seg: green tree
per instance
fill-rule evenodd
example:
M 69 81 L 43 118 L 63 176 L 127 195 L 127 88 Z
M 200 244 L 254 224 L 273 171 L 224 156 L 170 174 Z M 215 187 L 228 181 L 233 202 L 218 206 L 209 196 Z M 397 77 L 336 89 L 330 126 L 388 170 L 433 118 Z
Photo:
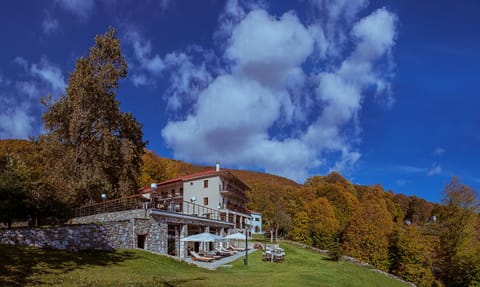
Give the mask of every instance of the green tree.
M 96 36 L 94 45 L 90 50 L 89 56 L 78 58 L 74 71 L 69 77 L 66 93 L 59 100 L 52 104 L 45 101 L 48 107 L 42 118 L 48 133 L 39 140 L 46 143 L 46 156 L 50 159 L 49 164 L 53 185 L 62 190 L 68 202 L 78 204 L 99 199 L 102 193 L 106 193 L 110 197 L 116 197 L 136 193 L 145 144 L 142 141 L 142 135 L 141 126 L 130 113 L 121 113 L 116 95 L 119 79 L 127 77 L 127 64 L 120 50 L 120 43 L 112 27 L 105 34 Z
M 479 215 L 478 215 L 480 204 L 477 197 L 477 193 L 470 187 L 461 183 L 455 176 L 445 187 L 442 202 L 444 206 L 440 219 L 442 230 L 440 236 L 440 246 L 439 251 L 441 258 L 440 273 L 444 282 L 448 286 L 480 286 L 480 244 Z

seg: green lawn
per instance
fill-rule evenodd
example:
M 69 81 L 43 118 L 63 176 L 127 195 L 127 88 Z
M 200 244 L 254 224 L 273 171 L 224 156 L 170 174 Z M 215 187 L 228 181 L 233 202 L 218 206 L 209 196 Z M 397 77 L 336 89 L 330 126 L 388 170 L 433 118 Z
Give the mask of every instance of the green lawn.
M 244 267 L 242 259 L 233 262 L 231 268 L 220 268 L 215 271 L 206 270 L 162 256 L 153 254 L 139 250 L 121 250 L 114 252 L 86 252 L 72 253 L 32 248 L 19 248 L 7 246 L 0 246 L 0 286 L 157 286 L 406 286 L 406 285 L 365 268 L 345 262 L 331 262 L 323 256 L 305 249 L 286 244 L 281 244 L 287 253 L 286 260 L 282 263 L 269 263 L 261 261 L 261 252 L 257 251 L 249 256 L 249 265 Z

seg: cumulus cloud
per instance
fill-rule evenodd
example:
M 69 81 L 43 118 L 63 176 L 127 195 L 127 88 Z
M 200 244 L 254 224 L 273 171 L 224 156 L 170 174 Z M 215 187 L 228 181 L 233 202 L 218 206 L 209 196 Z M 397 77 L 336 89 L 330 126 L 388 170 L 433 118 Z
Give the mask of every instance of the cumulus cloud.
M 12 61 L 22 68 L 21 80 L 12 80 L 2 77 L 0 84 L 0 106 L 2 106 L 0 113 L 0 138 L 18 138 L 25 139 L 30 136 L 34 136 L 40 132 L 42 128 L 39 120 L 42 109 L 40 102 L 40 98 L 49 94 L 57 97 L 64 92 L 65 87 L 65 83 L 62 71 L 59 67 L 49 61 L 46 57 L 42 57 L 38 63 L 29 63 L 24 57 L 17 57 Z
M 254 6 L 247 7 L 236 1 L 228 1 L 225 10 L 219 18 L 220 26 L 215 36 L 225 37 L 225 45 L 220 45 L 224 70 L 211 73 L 208 60 L 195 65 L 190 53 L 173 53 L 174 59 L 180 62 L 184 68 L 176 68 L 177 81 L 171 81 L 172 86 L 186 86 L 187 80 L 182 84 L 182 75 L 191 80 L 193 70 L 205 77 L 199 89 L 186 88 L 180 98 L 170 93 L 170 104 L 178 109 L 192 106 L 190 110 L 184 110 L 185 118 L 171 118 L 162 131 L 162 136 L 178 158 L 201 163 L 209 163 L 219 159 L 228 166 L 258 168 L 303 182 L 311 170 L 320 167 L 326 170 L 348 171 L 361 157 L 361 152 L 356 147 L 361 135 L 358 117 L 363 105 L 366 91 L 372 91 L 380 97 L 390 98 L 389 85 L 391 63 L 391 50 L 395 44 L 396 34 L 396 15 L 381 7 L 359 20 L 357 14 L 368 5 L 368 1 L 353 1 L 355 5 L 347 5 L 347 1 L 316 1 L 313 6 L 327 14 L 326 20 L 317 19 L 305 24 L 292 10 L 277 17 L 270 14 L 264 7 Z M 351 48 L 346 53 L 342 47 L 347 43 Z M 186 98 L 192 101 L 190 105 L 182 105 Z M 167 55 L 162 61 L 168 64 Z
M 95 1 L 93 0 L 57 0 L 56 3 L 58 3 L 60 7 L 61 7 L 70 13 L 78 17 L 82 20 L 84 20 L 88 18 L 95 7 Z
M 19 139 L 27 139 L 32 133 L 34 118 L 30 112 L 30 108 L 27 104 L 23 106 L 13 107 L 8 107 L 0 113 L 0 139 L 8 139 L 12 138 Z

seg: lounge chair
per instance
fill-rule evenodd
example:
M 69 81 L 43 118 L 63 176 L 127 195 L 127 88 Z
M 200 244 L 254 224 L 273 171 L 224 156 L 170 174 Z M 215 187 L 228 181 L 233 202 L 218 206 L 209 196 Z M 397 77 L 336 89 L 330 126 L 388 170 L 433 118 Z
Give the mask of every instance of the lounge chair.
M 215 250 L 219 255 L 224 256 L 230 256 L 235 254 L 235 252 L 226 250 L 224 249 L 219 248 L 215 248 Z
M 192 260 L 197 261 L 206 262 L 210 262 L 214 261 L 214 258 L 205 257 L 200 255 L 194 251 L 190 251 L 190 253 L 192 256 Z
M 245 251 L 245 248 L 230 246 L 229 249 L 231 249 L 233 251 L 238 251 L 242 252 Z
M 220 259 L 223 257 L 218 255 L 217 256 L 216 251 L 207 252 L 201 251 L 199 251 L 199 254 L 204 257 L 211 258 L 216 259 L 214 260 Z

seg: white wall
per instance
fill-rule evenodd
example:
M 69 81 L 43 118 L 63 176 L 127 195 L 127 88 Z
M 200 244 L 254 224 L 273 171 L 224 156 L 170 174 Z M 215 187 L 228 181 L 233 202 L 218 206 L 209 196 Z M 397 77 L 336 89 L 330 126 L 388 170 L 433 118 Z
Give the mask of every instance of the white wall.
M 184 191 L 184 200 L 190 202 L 192 197 L 196 198 L 195 204 L 203 205 L 204 201 L 204 197 L 208 197 L 208 203 L 207 207 L 218 210 L 218 204 L 222 202 L 222 198 L 219 189 L 221 183 L 220 176 L 211 176 L 213 177 L 206 178 L 196 179 L 185 181 L 183 185 Z M 208 188 L 204 188 L 204 181 L 208 179 Z
M 253 234 L 263 234 L 262 225 L 262 217 L 261 215 L 256 213 L 253 213 L 251 214 L 252 218 L 251 224 L 252 226 L 251 230 Z M 258 226 L 259 231 L 257 232 L 255 232 L 256 226 Z

